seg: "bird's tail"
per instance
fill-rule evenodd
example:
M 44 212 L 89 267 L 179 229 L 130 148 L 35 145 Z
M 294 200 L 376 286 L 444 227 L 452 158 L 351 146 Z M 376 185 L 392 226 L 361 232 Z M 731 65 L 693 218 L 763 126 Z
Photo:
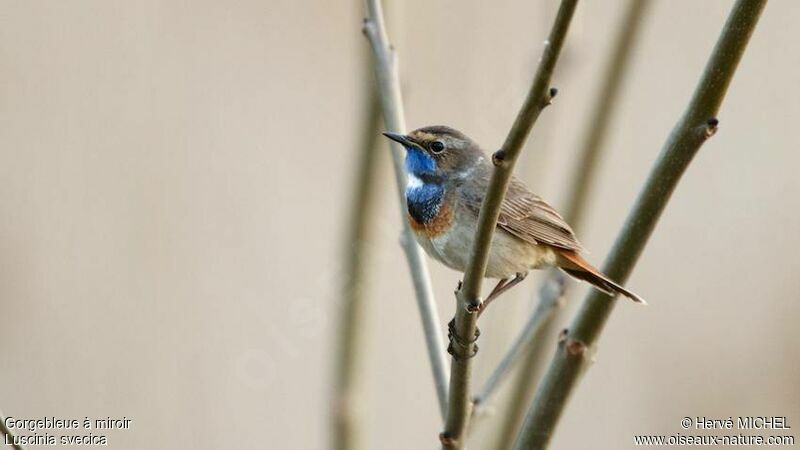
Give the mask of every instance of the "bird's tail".
M 558 264 L 560 268 L 573 277 L 587 282 L 596 288 L 610 295 L 620 294 L 638 303 L 645 304 L 647 303 L 639 296 L 614 282 L 584 259 L 575 251 L 562 250 L 558 252 L 559 258 Z

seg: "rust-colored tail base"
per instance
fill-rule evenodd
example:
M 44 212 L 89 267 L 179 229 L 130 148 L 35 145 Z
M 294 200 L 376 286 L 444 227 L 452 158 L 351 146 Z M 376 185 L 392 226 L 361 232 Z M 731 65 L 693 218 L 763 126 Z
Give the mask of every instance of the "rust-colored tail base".
M 638 303 L 647 304 L 644 300 L 636 294 L 617 284 L 581 257 L 580 255 L 573 251 L 562 250 L 558 252 L 559 258 L 559 267 L 571 276 L 589 283 L 596 288 L 610 295 L 620 294 Z

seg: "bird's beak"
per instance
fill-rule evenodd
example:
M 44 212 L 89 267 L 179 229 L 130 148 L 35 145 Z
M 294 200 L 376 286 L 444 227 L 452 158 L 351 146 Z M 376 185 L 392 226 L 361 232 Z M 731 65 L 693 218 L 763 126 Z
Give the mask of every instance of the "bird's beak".
M 392 140 L 399 143 L 405 147 L 412 147 L 416 145 L 405 135 L 397 133 L 388 132 L 384 132 L 383 135 Z

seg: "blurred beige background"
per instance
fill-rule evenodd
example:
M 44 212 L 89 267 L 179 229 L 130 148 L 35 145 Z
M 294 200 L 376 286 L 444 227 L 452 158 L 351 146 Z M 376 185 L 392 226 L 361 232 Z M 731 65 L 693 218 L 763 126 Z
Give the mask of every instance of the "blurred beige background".
M 113 448 L 219 448 L 326 449 L 340 254 L 365 87 L 360 2 L 292 1 L 7 1 L 0 5 L 0 408 L 14 417 L 132 417 L 133 429 L 110 434 Z M 628 285 L 650 301 L 648 309 L 620 304 L 601 341 L 597 360 L 570 403 L 552 448 L 632 449 L 634 434 L 678 434 L 683 416 L 779 415 L 800 428 L 800 330 L 799 137 L 800 2 L 775 0 L 768 4 L 720 113 L 721 130 L 699 153 L 673 198 Z M 557 4 L 553 1 L 393 1 L 390 33 L 400 52 L 409 127 L 441 123 L 463 129 L 490 149 L 500 145 L 522 99 Z M 594 262 L 601 263 L 667 135 L 689 97 L 733 2 L 658 1 L 652 6 L 616 116 L 582 236 Z M 372 259 L 364 404 L 368 449 L 435 448 L 440 421 L 410 282 L 397 238 L 400 227 L 393 181 L 384 157 Z M 563 208 L 565 185 L 624 1 L 581 2 L 555 82 L 561 93 L 538 123 L 519 173 L 543 196 Z M 477 377 L 486 377 L 532 305 L 538 274 L 498 305 L 486 320 Z M 451 317 L 456 273 L 431 264 L 443 325 Z M 569 312 L 587 288 L 575 290 Z

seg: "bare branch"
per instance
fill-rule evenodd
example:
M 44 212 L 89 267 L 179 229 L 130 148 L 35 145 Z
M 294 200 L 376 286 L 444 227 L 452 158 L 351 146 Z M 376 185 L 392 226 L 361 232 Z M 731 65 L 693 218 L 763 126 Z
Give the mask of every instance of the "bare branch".
M 438 315 L 427 265 L 421 250 L 414 240 L 407 222 L 403 219 L 403 229 L 400 240 L 405 253 L 412 277 L 419 309 L 442 417 L 446 415 L 448 390 L 447 363 Z M 397 67 L 397 54 L 389 43 L 384 21 L 380 0 L 367 0 L 367 14 L 364 21 L 363 30 L 372 47 L 374 58 L 374 68 L 386 129 L 395 132 L 404 133 L 406 127 Z M 402 216 L 406 216 L 404 195 L 406 180 L 403 164 L 404 151 L 398 143 L 391 143 L 391 150 Z
M 374 88 L 370 85 L 362 128 L 363 135 L 359 154 L 357 155 L 355 180 L 353 188 L 353 198 L 344 252 L 345 277 L 341 295 L 340 321 L 338 333 L 337 352 L 335 373 L 333 423 L 334 448 L 342 450 L 359 448 L 357 435 L 359 421 L 358 412 L 359 365 L 361 360 L 364 310 L 363 281 L 366 268 L 365 260 L 370 220 L 374 213 L 373 189 L 380 155 L 378 140 L 378 128 L 381 120 L 380 105 Z
M 716 117 L 738 64 L 767 0 L 738 0 L 734 6 L 686 110 L 674 128 L 663 148 L 662 153 L 637 200 L 602 271 L 623 284 L 630 274 L 680 178 L 703 143 L 716 132 L 718 122 Z M 555 356 L 538 390 L 516 442 L 515 449 L 543 449 L 547 447 L 568 399 L 586 366 L 588 350 L 594 346 L 616 302 L 598 291 L 592 291 L 587 297 L 568 331 L 563 333 Z
M 525 325 L 522 331 L 473 400 L 476 409 L 488 401 L 501 383 L 524 354 L 529 353 L 531 346 L 536 342 L 541 330 L 563 299 L 565 283 L 564 274 L 557 269 L 553 269 L 553 274 L 547 277 L 540 288 L 539 295 L 540 301 Z
M 477 308 L 481 305 L 480 292 L 483 278 L 485 274 L 491 242 L 498 218 L 501 204 L 504 197 L 517 159 L 524 143 L 541 111 L 550 104 L 557 91 L 550 87 L 551 77 L 577 4 L 577 0 L 562 0 L 554 25 L 545 44 L 542 57 L 525 101 L 502 147 L 492 157 L 495 166 L 486 195 L 482 204 L 475 238 L 472 244 L 470 260 L 461 285 L 457 293 L 457 304 L 451 346 L 453 353 L 450 382 L 449 405 L 445 429 L 439 437 L 445 449 L 464 449 L 464 432 L 469 418 L 470 400 L 471 358 L 476 350 L 474 343 L 477 327 Z
M 629 0 L 611 51 L 588 122 L 589 126 L 578 151 L 577 166 L 568 185 L 572 188 L 566 207 L 565 217 L 576 231 L 580 230 L 584 215 L 588 190 L 592 185 L 597 172 L 597 163 L 604 149 L 605 136 L 616 106 L 624 79 L 630 63 L 632 51 L 637 40 L 643 17 L 651 0 Z M 542 360 L 547 353 L 538 348 L 546 343 L 535 336 L 542 336 L 541 331 L 531 332 L 526 325 L 519 338 L 537 339 L 533 345 L 524 344 L 527 349 L 521 356 L 510 361 L 507 372 L 518 364 L 522 364 L 523 370 L 516 379 L 511 400 L 503 419 L 503 424 L 497 436 L 502 442 L 498 443 L 497 448 L 510 448 L 513 444 L 513 440 L 524 418 L 525 412 L 534 392 L 539 372 L 545 364 Z M 539 303 L 557 305 L 553 300 L 553 289 L 547 290 L 546 285 L 555 283 L 551 275 L 542 285 Z M 551 327 L 549 323 L 558 315 L 554 312 L 545 316 L 541 323 L 529 322 L 528 326 L 534 326 L 539 330 Z M 557 270 L 552 272 L 559 280 L 563 280 L 563 274 Z M 480 400 L 488 401 L 488 395 Z M 533 314 L 538 314 L 540 306 Z M 497 374 L 499 379 L 503 374 Z

